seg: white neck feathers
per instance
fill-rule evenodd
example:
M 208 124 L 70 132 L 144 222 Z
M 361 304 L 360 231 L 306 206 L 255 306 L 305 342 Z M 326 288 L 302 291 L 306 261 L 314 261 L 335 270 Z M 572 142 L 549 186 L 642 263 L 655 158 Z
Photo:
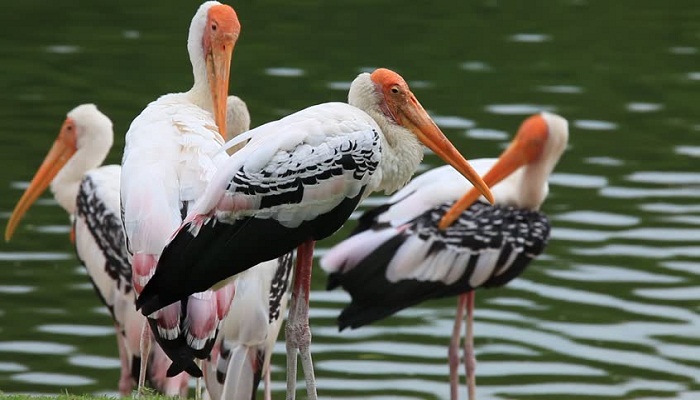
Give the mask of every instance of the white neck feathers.
M 390 194 L 404 186 L 415 172 L 423 157 L 423 151 L 422 146 L 415 135 L 407 129 L 390 120 L 381 110 L 380 105 L 384 100 L 383 95 L 371 79 L 369 73 L 362 73 L 352 82 L 348 96 L 348 103 L 362 110 L 375 120 L 381 131 L 382 157 L 380 165 L 381 178 L 372 189 Z
M 77 107 L 66 115 L 75 122 L 77 141 L 77 151 L 59 172 L 50 184 L 50 188 L 57 202 L 71 215 L 75 214 L 76 200 L 80 183 L 87 172 L 100 166 L 109 152 L 113 143 L 113 130 L 111 120 L 99 111 L 94 104 L 85 104 Z

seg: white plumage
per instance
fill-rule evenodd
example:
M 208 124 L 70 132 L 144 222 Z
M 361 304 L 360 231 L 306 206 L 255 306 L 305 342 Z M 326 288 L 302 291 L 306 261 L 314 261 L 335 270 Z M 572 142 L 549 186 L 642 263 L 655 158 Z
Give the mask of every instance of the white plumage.
M 6 238 L 10 236 L 23 213 L 50 183 L 51 191 L 58 202 L 69 214 L 73 222 L 73 236 L 77 255 L 83 265 L 101 300 L 108 308 L 114 320 L 121 364 L 121 373 L 119 388 L 121 395 L 129 395 L 133 386 L 132 364 L 140 358 L 138 338 L 146 319 L 135 310 L 131 274 L 120 216 L 119 189 L 120 167 L 116 165 L 100 166 L 111 148 L 113 137 L 112 122 L 92 104 L 84 104 L 75 108 L 68 113 L 58 138 L 35 177 L 18 204 L 7 227 Z M 149 379 L 156 390 L 167 395 L 186 395 L 187 379 L 165 379 L 165 368 L 158 369 L 157 362 L 154 368 L 149 369 Z M 165 357 L 159 348 L 153 356 L 157 360 Z
M 132 261 L 135 288 L 138 294 L 152 276 L 161 251 L 188 211 L 189 206 L 201 195 L 217 169 L 228 157 L 221 147 L 223 143 L 222 133 L 227 132 L 226 99 L 228 91 L 231 55 L 241 29 L 235 11 L 229 6 L 212 1 L 201 4 L 190 24 L 187 46 L 193 70 L 194 84 L 188 92 L 164 95 L 148 105 L 133 121 L 127 133 L 122 164 L 121 195 L 122 216 Z M 216 293 L 206 291 L 195 293 L 184 301 L 183 305 L 176 304 L 152 316 L 149 322 L 157 340 L 171 359 L 206 358 L 213 344 L 219 323 L 228 310 L 230 295 L 226 289 Z M 192 375 L 202 374 L 195 365 L 175 362 L 167 373 L 173 375 L 185 369 Z M 241 120 L 241 127 L 249 123 L 249 116 L 246 121 Z
M 157 270 L 136 302 L 144 314 L 149 314 L 180 300 L 193 292 L 204 290 L 259 263 L 286 253 L 299 246 L 296 279 L 302 279 L 295 292 L 287 331 L 294 334 L 287 337 L 288 355 L 288 396 L 293 399 L 296 370 L 296 350 L 300 351 L 307 380 L 307 395 L 316 398 L 310 354 L 308 350 L 308 291 L 313 243 L 332 234 L 345 222 L 360 201 L 372 191 L 393 192 L 405 184 L 416 169 L 423 155 L 421 142 L 427 145 L 490 195 L 489 191 L 464 159 L 445 137 L 415 98 L 400 75 L 385 69 L 379 69 L 371 74 L 360 74 L 351 85 L 348 103 L 328 103 L 310 107 L 282 119 L 259 127 L 233 140 L 228 147 L 251 140 L 222 165 L 178 232 L 164 250 Z M 270 246 L 259 247 L 260 242 Z

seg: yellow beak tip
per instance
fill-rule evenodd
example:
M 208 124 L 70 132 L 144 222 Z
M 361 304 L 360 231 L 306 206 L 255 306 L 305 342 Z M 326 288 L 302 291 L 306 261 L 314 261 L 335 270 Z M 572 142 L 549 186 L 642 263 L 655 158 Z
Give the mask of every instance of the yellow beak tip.
M 488 191 L 486 197 L 486 198 L 489 202 L 491 205 L 495 205 L 495 199 L 491 191 Z

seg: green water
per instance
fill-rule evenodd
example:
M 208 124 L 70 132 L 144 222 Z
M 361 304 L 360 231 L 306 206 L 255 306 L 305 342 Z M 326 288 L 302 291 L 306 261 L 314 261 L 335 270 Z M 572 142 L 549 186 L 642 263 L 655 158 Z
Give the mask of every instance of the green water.
M 700 399 L 700 112 L 700 3 L 694 0 L 662 1 L 456 1 L 430 2 L 386 1 L 243 1 L 235 4 L 243 30 L 233 55 L 231 91 L 247 101 L 255 126 L 312 104 L 345 99 L 347 85 L 360 71 L 382 66 L 396 70 L 407 79 L 417 97 L 468 158 L 497 155 L 524 117 L 541 109 L 553 110 L 570 120 L 570 145 L 555 171 L 545 207 L 555 229 L 547 253 L 507 288 L 477 293 L 476 333 L 478 394 L 481 399 Z M 0 209 L 5 220 L 54 138 L 67 111 L 79 103 L 94 102 L 114 120 L 116 139 L 107 162 L 119 163 L 127 125 L 148 102 L 165 93 L 189 89 L 192 78 L 185 47 L 188 25 L 198 2 L 76 1 L 7 2 L 0 16 Z M 119 371 L 116 348 L 109 321 L 77 263 L 67 235 L 68 221 L 62 210 L 48 197 L 30 211 L 11 243 L 0 247 L 0 391 L 41 393 L 115 393 Z M 427 399 L 448 398 L 446 351 L 455 301 L 430 302 L 366 329 L 339 334 L 332 324 L 346 298 L 339 292 L 324 293 L 324 273 L 315 270 L 311 318 L 319 391 L 322 398 Z M 275 398 L 282 396 L 284 384 L 284 346 L 279 344 L 273 359 Z M 334 238 L 318 244 L 322 250 L 350 231 L 352 221 Z M 427 156 L 426 165 L 440 165 L 434 156 Z

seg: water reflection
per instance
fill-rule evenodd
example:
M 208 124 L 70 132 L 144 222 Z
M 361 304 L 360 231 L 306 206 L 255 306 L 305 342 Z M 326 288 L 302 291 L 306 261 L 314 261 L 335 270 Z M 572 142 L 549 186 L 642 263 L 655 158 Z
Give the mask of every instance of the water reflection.
M 573 120 L 573 127 L 580 129 L 587 130 L 605 131 L 618 129 L 618 125 L 614 122 L 597 120 L 585 119 L 578 120 Z
M 0 352 L 22 353 L 33 354 L 68 354 L 75 351 L 75 347 L 71 345 L 47 342 L 29 341 L 6 341 L 4 342 L 0 342 Z
M 524 116 L 538 113 L 543 111 L 556 112 L 555 107 L 548 105 L 524 104 L 494 104 L 486 106 L 486 111 L 493 114 L 508 115 L 522 115 Z
M 96 381 L 86 377 L 66 374 L 43 372 L 45 373 L 37 372 L 28 372 L 12 375 L 11 379 L 15 381 L 28 383 L 34 385 L 44 385 L 64 387 L 81 386 L 92 384 Z

